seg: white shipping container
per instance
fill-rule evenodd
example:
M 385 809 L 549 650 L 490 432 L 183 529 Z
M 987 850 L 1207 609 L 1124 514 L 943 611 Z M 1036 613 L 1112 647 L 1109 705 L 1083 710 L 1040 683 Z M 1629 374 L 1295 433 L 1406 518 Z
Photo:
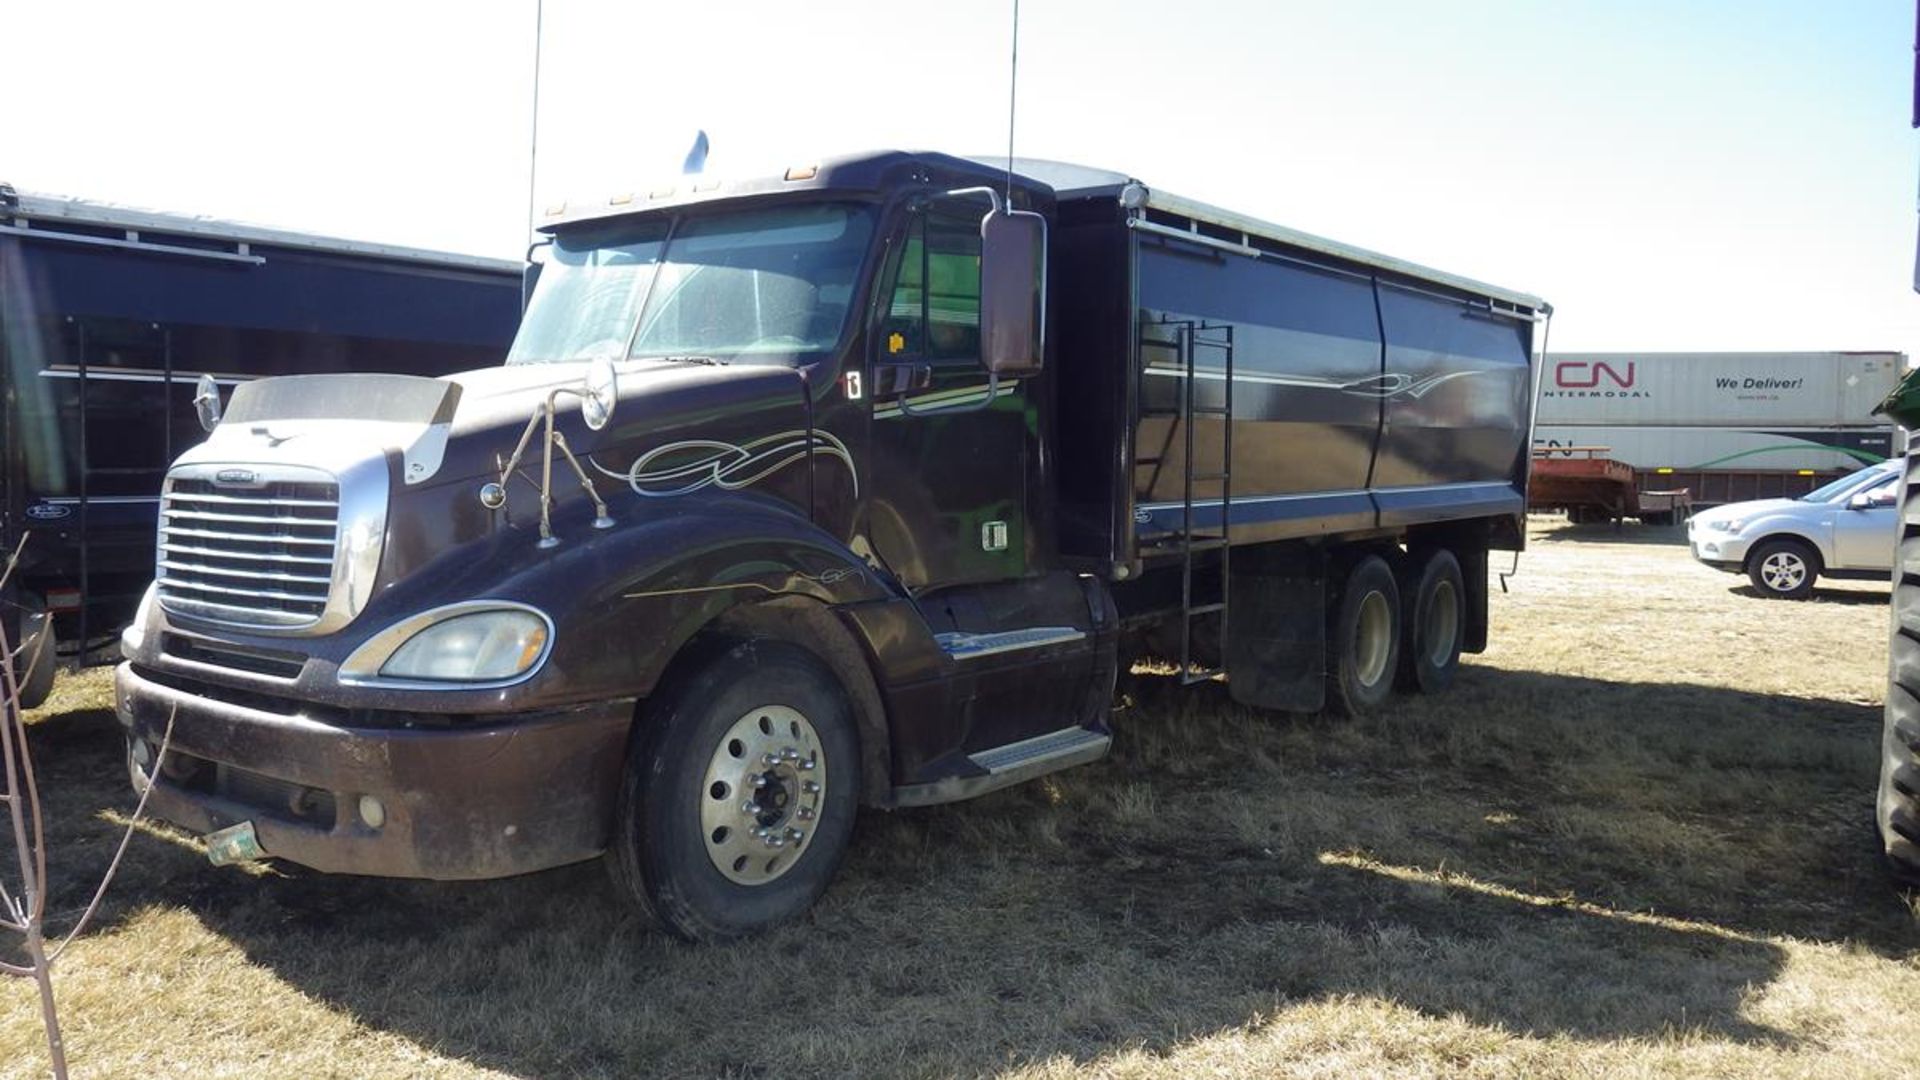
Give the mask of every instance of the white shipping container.
M 1682 470 L 1848 471 L 1888 457 L 1900 450 L 1893 427 L 1813 430 L 1686 427 L 1566 425 L 1540 424 L 1535 430 L 1535 452 L 1568 447 L 1608 447 L 1606 456 L 1648 473 L 1666 469 Z
M 1824 429 L 1846 427 L 1891 428 L 1886 420 L 1870 412 L 1895 386 L 1905 368 L 1904 355 L 1893 352 L 1795 352 L 1791 353 L 1552 353 L 1542 371 L 1537 423 L 1541 425 L 1599 425 L 1617 428 L 1649 426 Z

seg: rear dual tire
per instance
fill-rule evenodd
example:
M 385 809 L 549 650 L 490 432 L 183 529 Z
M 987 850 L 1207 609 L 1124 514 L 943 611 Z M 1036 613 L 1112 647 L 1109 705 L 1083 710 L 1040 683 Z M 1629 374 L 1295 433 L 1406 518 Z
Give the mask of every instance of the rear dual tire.
M 1399 683 L 1402 689 L 1430 694 L 1439 693 L 1451 687 L 1456 675 L 1465 635 L 1465 586 L 1458 560 L 1450 550 L 1435 548 L 1413 559 L 1402 587 L 1406 602 Z
M 1457 558 L 1447 549 L 1434 549 L 1406 557 L 1400 577 L 1379 555 L 1368 555 L 1356 562 L 1345 578 L 1329 627 L 1328 702 L 1336 712 L 1354 718 L 1385 706 L 1396 688 L 1436 694 L 1452 686 L 1465 636 L 1465 589 Z

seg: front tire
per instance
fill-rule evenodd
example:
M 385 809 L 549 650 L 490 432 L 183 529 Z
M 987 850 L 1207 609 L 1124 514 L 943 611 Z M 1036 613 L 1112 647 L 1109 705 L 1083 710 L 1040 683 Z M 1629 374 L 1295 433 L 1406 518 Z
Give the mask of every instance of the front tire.
M 824 665 L 803 649 L 783 642 L 749 641 L 728 647 L 670 685 L 646 710 L 631 742 L 608 864 L 618 890 L 675 934 L 693 941 L 720 941 L 751 935 L 801 915 L 823 894 L 847 850 L 861 788 L 859 749 L 851 708 L 842 689 Z
M 1390 698 L 1399 661 L 1401 635 L 1399 590 L 1391 569 L 1380 556 L 1370 555 L 1358 561 L 1347 576 L 1329 633 L 1328 700 L 1338 712 L 1351 718 L 1379 709 Z
M 1764 596 L 1780 599 L 1804 599 L 1810 596 L 1820 569 L 1820 560 L 1817 552 L 1805 542 L 1789 539 L 1773 539 L 1760 543 L 1747 559 L 1747 572 L 1752 586 Z

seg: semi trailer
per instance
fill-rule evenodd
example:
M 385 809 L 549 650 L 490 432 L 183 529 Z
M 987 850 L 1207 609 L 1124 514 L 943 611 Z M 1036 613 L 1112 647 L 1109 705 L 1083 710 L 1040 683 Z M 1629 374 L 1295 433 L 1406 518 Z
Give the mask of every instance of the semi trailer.
M 9 554 L 27 537 L 1 603 L 11 640 L 24 643 L 18 668 L 26 706 L 37 705 L 51 684 L 56 663 L 114 659 L 117 638 L 153 577 L 157 496 L 167 467 L 178 453 L 203 437 L 191 403 L 199 375 L 211 374 L 222 388 L 267 375 L 382 369 L 435 376 L 497 362 L 509 346 L 519 315 L 521 266 L 515 262 L 361 242 L 13 190 L 0 184 L 0 549 Z
M 492 878 L 603 856 L 621 894 L 681 936 L 706 940 L 750 933 L 807 909 L 843 858 L 858 806 L 901 808 L 963 800 L 1106 755 L 1117 674 L 1144 653 L 1165 658 L 1187 684 L 1223 678 L 1233 699 L 1261 708 L 1359 713 L 1387 706 L 1395 691 L 1442 692 L 1487 637 L 1487 552 L 1523 547 L 1536 330 L 1551 312 L 1541 300 L 1153 190 L 1129 175 L 1028 160 L 1008 167 L 934 153 L 882 152 L 806 164 L 757 180 L 696 178 L 550 213 L 533 297 L 505 365 L 437 379 L 391 375 L 290 376 L 237 386 L 205 442 L 179 457 L 162 485 L 158 575 L 124 641 L 115 687 L 132 782 L 159 816 L 205 835 L 217 860 L 273 856 L 325 871 L 438 879 Z
M 1576 457 L 1574 447 L 1605 446 L 1612 458 L 1632 467 L 1643 490 L 1688 488 L 1695 503 L 1710 505 L 1754 499 L 1797 496 L 1902 450 L 1899 429 L 1871 412 L 1904 373 L 1906 357 L 1896 352 L 1756 352 L 1748 353 L 1556 353 L 1543 369 L 1535 450 L 1551 459 Z

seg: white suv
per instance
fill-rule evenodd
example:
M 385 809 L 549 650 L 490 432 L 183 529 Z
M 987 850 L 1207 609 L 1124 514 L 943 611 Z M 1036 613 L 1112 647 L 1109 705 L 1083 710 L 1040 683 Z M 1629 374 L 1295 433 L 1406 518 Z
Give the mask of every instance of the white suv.
M 1768 597 L 1803 599 L 1810 595 L 1816 578 L 1823 574 L 1832 578 L 1889 579 L 1896 545 L 1901 461 L 1897 459 L 1870 466 L 1796 499 L 1771 499 L 1728 504 L 1695 514 L 1687 525 L 1691 553 L 1701 562 L 1729 572 L 1746 572 L 1756 590 Z

